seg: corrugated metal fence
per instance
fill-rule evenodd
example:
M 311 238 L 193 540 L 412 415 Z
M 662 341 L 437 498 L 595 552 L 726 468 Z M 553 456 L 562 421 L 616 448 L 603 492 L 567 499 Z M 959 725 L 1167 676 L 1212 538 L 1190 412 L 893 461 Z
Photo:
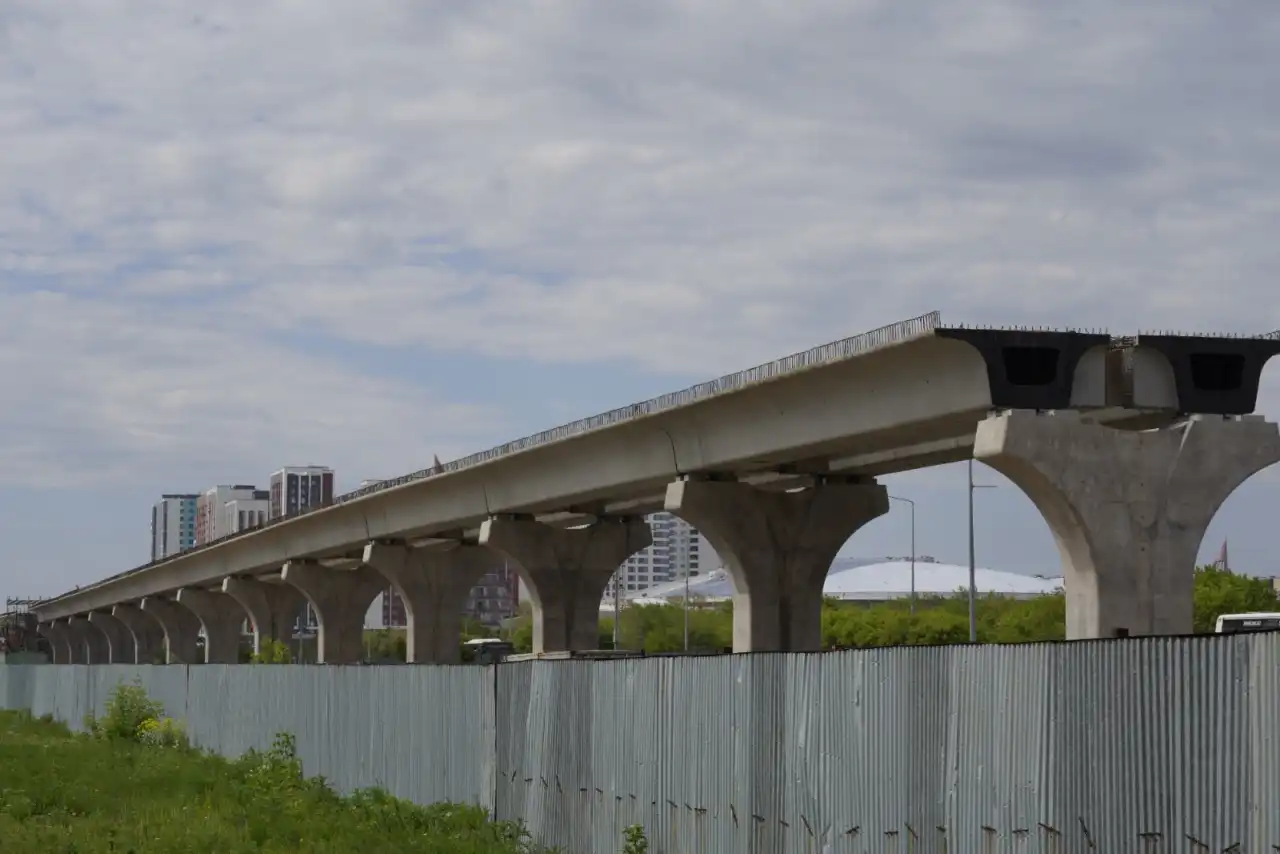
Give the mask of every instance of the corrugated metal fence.
M 121 680 L 137 677 L 172 714 L 186 719 L 194 742 L 230 755 L 268 744 L 276 731 L 294 732 L 308 772 L 323 774 L 344 789 L 376 784 L 416 801 L 466 800 L 526 822 L 538 840 L 578 854 L 616 852 L 625 826 L 644 824 L 655 854 L 838 852 L 1261 852 L 1280 842 L 1280 635 L 1238 635 L 996 647 L 950 647 L 833 653 L 519 663 L 496 668 L 219 666 L 129 667 L 27 665 L 0 667 L 0 700 L 75 724 Z

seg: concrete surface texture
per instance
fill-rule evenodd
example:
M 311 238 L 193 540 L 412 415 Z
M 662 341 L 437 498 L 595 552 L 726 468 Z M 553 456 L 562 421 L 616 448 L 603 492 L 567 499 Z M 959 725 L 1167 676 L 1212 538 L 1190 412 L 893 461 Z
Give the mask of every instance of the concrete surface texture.
M 155 620 L 163 631 L 165 663 L 172 664 L 186 664 L 205 663 L 199 651 L 198 640 L 201 627 L 199 619 L 187 608 L 171 600 L 156 596 L 148 596 L 141 601 L 141 611 Z
M 889 511 L 889 501 L 885 487 L 874 483 L 817 482 L 799 491 L 771 492 L 741 483 L 683 479 L 668 486 L 664 508 L 694 525 L 712 544 L 734 580 L 733 651 L 804 651 L 821 649 L 820 613 L 824 580 L 835 556 L 847 540 L 863 525 Z
M 99 631 L 83 616 L 69 618 L 67 624 L 72 643 L 72 663 L 81 664 L 102 664 L 109 663 L 109 651 L 105 636 Z
M 177 592 L 176 599 L 178 606 L 187 608 L 197 617 L 205 634 L 205 662 L 210 663 L 238 663 L 242 628 L 248 614 L 237 601 L 225 593 L 189 588 L 183 588 Z
M 513 560 L 533 595 L 536 651 L 594 648 L 599 595 L 620 562 L 652 540 L 640 514 L 667 505 L 703 531 L 730 566 L 735 586 L 735 649 L 815 649 L 821 573 L 847 538 L 888 506 L 874 476 L 968 458 L 975 453 L 1017 481 L 1044 513 L 1063 551 L 1072 637 L 1185 630 L 1189 625 L 1189 566 L 1209 518 L 1236 485 L 1275 458 L 1275 427 L 1249 421 L 1198 420 L 1176 430 L 1137 432 L 1140 427 L 1166 427 L 1187 412 L 1243 413 L 1253 410 L 1261 367 L 1280 350 L 1280 340 L 1177 336 L 1126 338 L 1071 332 L 943 328 L 934 313 L 519 440 L 339 500 L 335 503 L 72 591 L 35 607 L 42 623 L 69 619 L 68 658 L 98 661 L 111 657 L 106 637 L 85 615 L 141 600 L 143 616 L 163 630 L 167 661 L 193 661 L 200 621 L 208 631 L 216 601 L 230 626 L 234 600 L 255 625 L 255 636 L 287 637 L 298 592 L 314 605 L 320 618 L 319 661 L 358 661 L 363 610 L 390 581 L 410 603 L 414 660 L 447 660 L 445 611 L 482 559 L 463 557 L 471 542 Z M 1086 412 L 1092 423 L 1033 413 L 1067 407 Z M 453 557 L 436 557 L 403 549 L 453 545 Z M 230 654 L 229 636 L 210 643 L 215 661 Z M 143 656 L 140 623 L 126 621 Z M 821 478 L 799 493 L 782 491 L 815 477 Z M 172 599 L 189 590 L 187 605 Z M 992 410 L 1011 411 L 988 422 Z M 219 589 L 231 599 L 209 599 Z
M 50 642 L 52 654 L 52 662 L 56 664 L 71 664 L 71 639 L 65 623 L 57 621 L 48 621 L 38 624 L 37 631 Z
M 1226 498 L 1249 477 L 1280 460 L 1280 432 L 1275 424 L 1252 418 L 1195 417 L 1171 428 L 1140 432 L 1121 431 L 1086 421 L 1077 413 L 1010 412 L 991 417 L 977 428 L 974 456 L 1009 477 L 1031 498 L 1048 523 L 1061 553 L 1067 601 L 1067 636 L 1074 639 L 1192 632 L 1192 586 L 1196 557 L 1206 529 Z
M 116 605 L 112 610 L 112 615 L 130 630 L 134 642 L 136 664 L 150 664 L 165 660 L 166 652 L 164 631 L 154 617 L 142 611 L 138 606 L 126 603 Z
M 583 528 L 564 530 L 527 519 L 493 518 L 482 524 L 479 543 L 503 554 L 516 564 L 533 600 L 533 653 L 594 649 L 598 647 L 599 604 L 610 578 L 627 558 L 652 545 L 652 531 L 642 519 L 603 519 Z
M 262 641 L 270 639 L 287 645 L 291 642 L 295 624 L 305 605 L 305 596 L 296 588 L 283 582 L 275 584 L 250 578 L 228 577 L 221 582 L 221 591 L 230 596 L 241 605 L 248 617 L 253 638 L 253 649 L 255 654 L 260 653 Z
M 123 623 L 112 615 L 101 611 L 95 611 L 88 615 L 89 622 L 100 631 L 105 638 L 108 646 L 107 653 L 107 662 L 114 664 L 137 664 L 135 643 L 131 632 Z
M 368 543 L 363 554 L 363 563 L 384 575 L 404 602 L 407 617 L 406 646 L 406 663 L 457 663 L 460 659 L 459 638 L 462 626 L 462 612 L 471 588 L 488 572 L 501 564 L 501 559 L 494 551 L 480 546 L 461 544 L 446 550 L 415 549 L 403 543 Z
M 385 578 L 372 568 L 363 566 L 348 570 L 334 570 L 312 561 L 289 561 L 284 566 L 281 576 L 284 582 L 298 589 L 312 605 L 318 615 L 317 663 L 341 664 L 358 663 L 364 658 L 363 636 L 365 615 L 376 596 L 387 586 Z

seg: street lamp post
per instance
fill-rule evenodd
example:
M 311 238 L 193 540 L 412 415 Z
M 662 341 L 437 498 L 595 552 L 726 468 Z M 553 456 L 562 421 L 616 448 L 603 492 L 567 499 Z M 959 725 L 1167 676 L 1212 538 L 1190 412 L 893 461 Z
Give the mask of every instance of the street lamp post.
M 615 651 L 619 649 L 620 633 L 620 584 L 624 573 L 621 565 L 614 573 L 613 584 L 613 647 Z
M 976 588 L 976 571 L 974 521 L 974 490 L 981 488 L 996 488 L 992 484 L 975 484 L 973 478 L 974 462 L 971 456 L 968 461 L 968 530 L 969 564 L 968 613 L 969 643 L 976 643 L 977 639 L 975 610 Z
M 689 650 L 689 606 L 690 584 L 690 568 L 686 566 L 684 574 L 683 622 L 683 649 L 686 654 Z
M 910 586 L 909 613 L 914 617 L 916 608 L 916 533 L 915 504 L 914 500 L 905 497 L 889 496 L 890 500 L 899 501 L 908 504 L 910 509 L 911 541 Z

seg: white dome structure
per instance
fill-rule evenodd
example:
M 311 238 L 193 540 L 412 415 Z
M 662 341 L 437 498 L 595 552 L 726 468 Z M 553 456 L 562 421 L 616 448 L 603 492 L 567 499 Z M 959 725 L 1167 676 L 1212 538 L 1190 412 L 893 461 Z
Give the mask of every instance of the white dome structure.
M 851 601 L 882 601 L 909 597 L 911 590 L 911 560 L 900 558 L 862 559 L 856 558 L 838 558 L 832 565 L 824 585 L 824 596 Z M 1060 577 L 1049 578 L 980 568 L 975 569 L 975 589 L 980 596 L 991 594 L 1016 598 L 1030 598 L 1059 592 L 1064 588 Z M 958 594 L 968 589 L 969 567 L 938 562 L 930 558 L 917 558 L 915 565 L 915 588 L 918 596 L 944 596 Z M 689 597 L 710 601 L 726 600 L 733 595 L 733 585 L 725 569 L 721 568 L 689 580 Z M 654 605 L 682 599 L 685 594 L 684 579 L 661 584 L 627 595 L 624 600 L 626 605 Z M 612 611 L 612 602 L 607 600 L 601 604 L 604 610 Z

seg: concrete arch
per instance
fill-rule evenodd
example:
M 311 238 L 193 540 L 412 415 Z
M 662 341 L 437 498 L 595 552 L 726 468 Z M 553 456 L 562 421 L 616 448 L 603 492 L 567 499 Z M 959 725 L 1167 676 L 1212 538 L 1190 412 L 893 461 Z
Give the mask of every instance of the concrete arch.
M 376 597 L 388 586 L 385 578 L 372 567 L 361 565 L 348 570 L 332 569 L 317 562 L 304 560 L 286 562 L 280 575 L 283 581 L 297 589 L 315 609 L 319 623 L 316 658 L 320 664 L 358 664 L 364 657 L 363 633 L 365 615 Z
M 1229 495 L 1249 477 L 1280 460 L 1280 433 L 1275 425 L 1258 420 L 1193 419 L 1167 429 L 1138 432 L 1117 430 L 1084 421 L 1076 414 L 1041 415 L 1014 411 L 990 418 L 978 427 L 974 456 L 1013 481 L 1035 504 L 1050 527 L 1061 556 L 1066 589 L 1068 638 L 1190 633 L 1192 626 L 1191 590 L 1197 555 L 1209 524 Z
M 481 527 L 478 544 L 505 556 L 514 567 L 530 594 L 533 606 L 533 649 L 535 653 L 595 649 L 598 645 L 600 602 L 609 580 L 628 557 L 652 544 L 652 532 L 647 522 L 635 517 L 603 519 L 582 528 L 560 529 L 526 518 L 496 517 L 485 521 Z

